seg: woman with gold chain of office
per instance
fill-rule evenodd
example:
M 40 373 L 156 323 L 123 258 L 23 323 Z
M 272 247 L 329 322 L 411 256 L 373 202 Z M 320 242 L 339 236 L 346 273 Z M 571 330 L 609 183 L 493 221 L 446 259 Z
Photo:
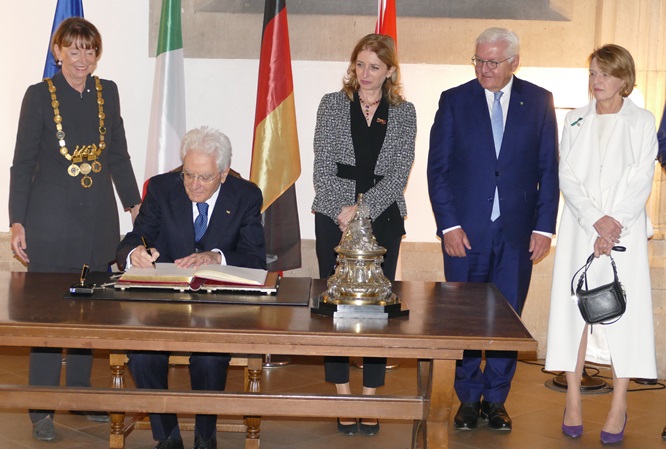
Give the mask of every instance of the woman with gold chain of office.
M 101 36 L 94 25 L 82 18 L 74 17 L 63 21 L 52 37 L 51 51 L 62 69 L 53 76 L 28 88 L 22 102 L 10 182 L 9 207 L 12 252 L 25 264 L 30 272 L 80 272 L 84 263 L 94 271 L 106 271 L 115 258 L 120 232 L 114 185 L 125 209 L 132 213 L 132 220 L 138 213 L 140 196 L 127 147 L 117 86 L 114 82 L 92 76 L 102 52 Z M 60 349 L 33 347 L 30 362 L 30 385 L 58 385 L 62 358 Z M 91 351 L 69 350 L 67 357 L 67 385 L 90 386 Z M 52 421 L 53 411 L 31 410 L 34 437 L 43 441 L 55 438 Z

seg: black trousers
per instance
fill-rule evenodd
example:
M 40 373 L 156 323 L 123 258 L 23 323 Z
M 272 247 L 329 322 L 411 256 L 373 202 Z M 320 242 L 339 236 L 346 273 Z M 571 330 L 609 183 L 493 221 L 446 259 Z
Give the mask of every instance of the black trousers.
M 63 348 L 31 348 L 29 368 L 29 386 L 59 386 L 60 382 L 63 357 Z M 66 349 L 66 386 L 77 387 L 91 387 L 90 381 L 93 361 L 93 351 L 88 349 Z M 29 272 L 74 273 L 80 273 L 82 267 L 73 267 L 46 265 L 31 263 L 27 266 Z M 55 410 L 36 410 L 29 410 L 31 422 L 35 423 L 48 416 L 53 419 Z M 102 266 L 91 267 L 91 271 L 105 271 L 109 268 L 107 264 Z
M 318 260 L 320 279 L 326 279 L 334 272 L 337 255 L 334 248 L 339 244 L 342 237 L 342 232 L 334 221 L 329 217 L 320 213 L 315 213 L 316 252 Z M 394 281 L 402 236 L 402 232 L 390 232 L 393 230 L 375 226 L 373 222 L 373 232 L 378 244 L 386 249 L 382 266 L 384 274 L 389 280 Z M 385 379 L 386 358 L 363 357 L 363 387 L 376 388 L 384 385 Z M 349 357 L 332 357 L 328 356 L 324 358 L 325 374 L 325 381 L 338 384 L 349 382 Z
M 227 370 L 230 360 L 230 356 L 226 354 L 193 353 L 190 358 L 190 378 L 192 390 L 200 390 L 223 391 L 226 383 Z M 159 389 L 168 389 L 168 367 L 169 352 L 136 351 L 129 354 L 129 367 L 138 388 Z M 159 441 L 170 438 L 182 440 L 176 414 L 149 414 L 153 438 Z M 200 437 L 207 441 L 215 437 L 217 415 L 195 415 L 195 435 Z
M 59 386 L 60 382 L 63 354 L 63 348 L 31 348 L 29 368 L 29 386 Z M 93 351 L 86 349 L 67 349 L 66 364 L 66 387 L 91 387 L 90 379 L 93 361 Z M 29 411 L 31 423 L 36 423 L 49 415 L 53 420 L 54 410 L 33 410 Z

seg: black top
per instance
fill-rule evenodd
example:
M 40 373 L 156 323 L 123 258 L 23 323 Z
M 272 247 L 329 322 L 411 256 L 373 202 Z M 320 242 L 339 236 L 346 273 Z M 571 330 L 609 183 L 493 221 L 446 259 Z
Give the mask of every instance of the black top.
M 382 180 L 383 176 L 375 175 L 375 166 L 385 139 L 389 113 L 389 103 L 383 96 L 368 127 L 358 93 L 354 93 L 354 100 L 350 104 L 351 132 L 355 155 L 356 167 L 340 170 L 340 163 L 338 167 L 338 173 L 343 177 L 355 180 L 356 190 L 356 195 L 364 193 Z M 404 235 L 404 221 L 400 214 L 397 203 L 393 202 L 388 208 L 381 213 L 373 222 L 373 228 L 379 228 L 393 235 Z M 344 176 L 349 173 L 353 176 Z

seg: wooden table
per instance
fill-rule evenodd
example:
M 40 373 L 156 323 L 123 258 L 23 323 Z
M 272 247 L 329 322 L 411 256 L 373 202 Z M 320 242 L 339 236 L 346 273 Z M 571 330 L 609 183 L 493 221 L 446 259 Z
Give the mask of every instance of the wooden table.
M 0 385 L 0 407 L 166 413 L 195 413 L 260 416 L 316 416 L 323 417 L 356 416 L 414 421 L 413 448 L 448 448 L 448 421 L 451 415 L 455 363 L 466 349 L 536 351 L 536 342 L 494 286 L 487 284 L 416 282 L 395 282 L 394 289 L 410 312 L 408 317 L 352 323 L 312 314 L 307 307 L 262 306 L 79 300 L 63 300 L 62 296 L 68 286 L 78 280 L 76 275 L 23 273 L 0 273 L 0 345 L 106 349 L 115 350 L 162 350 L 258 354 L 367 356 L 418 359 L 418 396 L 348 396 L 301 394 L 227 393 L 100 388 L 40 387 Z M 324 290 L 326 282 L 315 279 L 311 288 L 314 295 Z

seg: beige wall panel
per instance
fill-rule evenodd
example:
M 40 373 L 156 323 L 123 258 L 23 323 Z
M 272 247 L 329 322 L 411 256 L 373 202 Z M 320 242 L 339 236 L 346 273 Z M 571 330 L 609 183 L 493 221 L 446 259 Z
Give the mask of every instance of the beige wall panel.
M 398 24 L 401 62 L 435 64 L 467 64 L 473 55 L 475 37 L 488 26 L 510 27 L 522 37 L 523 64 L 538 67 L 584 67 L 586 58 L 595 43 L 595 12 L 597 5 L 596 0 L 558 0 L 550 8 L 571 19 L 558 21 L 399 17 Z M 257 59 L 259 54 L 260 36 L 254 30 L 260 29 L 263 19 L 262 14 L 246 14 L 202 11 L 209 7 L 210 2 L 202 0 L 183 0 L 183 44 L 186 57 L 201 58 Z M 375 18 L 371 16 L 288 14 L 292 59 L 346 61 L 355 42 L 374 27 Z M 149 53 L 154 55 L 159 24 L 160 4 L 159 0 L 151 0 Z

